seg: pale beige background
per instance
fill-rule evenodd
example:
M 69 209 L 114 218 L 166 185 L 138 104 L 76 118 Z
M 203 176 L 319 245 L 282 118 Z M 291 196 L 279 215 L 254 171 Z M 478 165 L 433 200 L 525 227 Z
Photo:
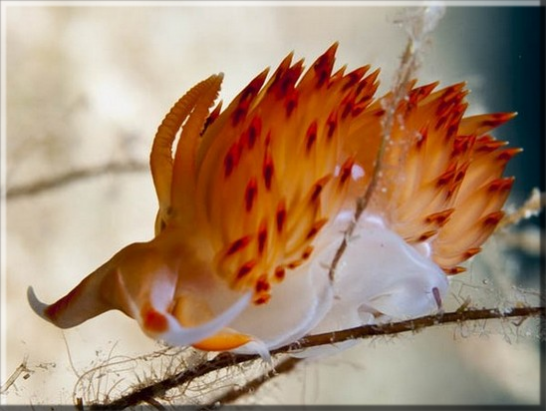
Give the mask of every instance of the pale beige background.
M 113 160 L 147 160 L 152 137 L 165 112 L 188 88 L 211 74 L 222 71 L 225 75 L 222 97 L 226 102 L 265 66 L 275 67 L 290 50 L 310 63 L 331 44 L 338 40 L 337 68 L 346 63 L 350 69 L 366 64 L 382 68 L 380 93 L 388 89 L 405 44 L 405 31 L 393 22 L 400 8 L 313 6 L 298 7 L 262 6 L 104 7 L 7 7 L 5 33 L 7 37 L 7 188 L 83 167 L 100 165 Z M 3 302 L 7 357 L 2 359 L 3 381 L 27 357 L 29 378 L 20 377 L 1 400 L 17 404 L 70 403 L 78 375 L 109 355 L 131 356 L 158 348 L 139 331 L 136 323 L 113 311 L 71 330 L 60 331 L 31 313 L 24 294 L 31 283 L 41 299 L 50 302 L 62 295 L 120 248 L 131 242 L 148 240 L 152 235 L 156 203 L 149 173 L 110 175 L 80 182 L 30 197 L 7 200 L 7 300 Z M 524 333 L 536 334 L 536 327 L 480 326 L 454 327 L 366 342 L 342 354 L 306 365 L 290 376 L 283 376 L 246 401 L 273 404 L 472 404 L 537 403 L 539 396 L 539 358 L 536 338 L 525 338 Z M 469 36 L 489 22 L 473 20 L 471 11 L 449 9 L 427 49 L 421 74 L 422 83 L 439 80 L 445 85 L 463 80 L 469 81 L 473 113 L 489 109 L 481 103 L 491 87 L 487 72 L 480 72 L 465 55 Z M 490 257 L 503 269 L 493 280 L 483 280 L 488 274 L 475 266 L 454 285 L 454 301 L 460 301 L 470 294 L 477 303 L 497 304 L 505 298 L 520 300 L 531 297 L 513 292 L 510 274 L 517 270 L 517 263 L 498 251 L 503 242 L 493 239 Z M 495 280 L 500 276 L 508 297 L 500 295 Z M 466 33 L 464 42 L 452 33 Z M 493 107 L 498 111 L 515 109 L 511 107 Z

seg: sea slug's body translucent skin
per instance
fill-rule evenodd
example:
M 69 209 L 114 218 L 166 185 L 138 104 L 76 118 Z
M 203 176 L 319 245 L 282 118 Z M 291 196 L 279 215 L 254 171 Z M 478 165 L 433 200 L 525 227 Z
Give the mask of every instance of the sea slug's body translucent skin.
M 266 82 L 268 69 L 256 76 L 223 112 L 220 104 L 210 113 L 223 77 L 215 74 L 193 88 L 175 104 L 158 129 L 151 152 L 151 168 L 159 203 L 154 240 L 128 245 L 53 305 L 39 302 L 29 287 L 30 306 L 43 318 L 62 328 L 72 327 L 106 311 L 117 308 L 136 320 L 147 335 L 174 345 L 191 345 L 206 350 L 232 350 L 261 353 L 298 339 L 309 333 L 331 331 L 365 324 L 415 317 L 437 310 L 448 289 L 448 276 L 465 270 L 459 265 L 480 251 L 481 244 L 490 236 L 503 214 L 501 210 L 514 180 L 501 176 L 508 160 L 519 151 L 488 135 L 489 131 L 513 117 L 509 112 L 463 118 L 466 107 L 464 84 L 457 84 L 434 92 L 437 84 L 411 88 L 407 98 L 396 108 L 394 124 L 384 148 L 380 174 L 374 175 L 374 167 L 383 136 L 384 102 L 388 96 L 374 99 L 379 71 L 370 72 L 367 66 L 345 74 L 345 67 L 333 73 L 335 43 L 304 73 L 303 60 L 292 64 L 290 54 Z M 329 268 L 353 215 L 357 198 L 365 193 L 374 178 L 376 186 L 332 278 Z M 173 156 L 172 147 L 178 131 L 182 131 Z

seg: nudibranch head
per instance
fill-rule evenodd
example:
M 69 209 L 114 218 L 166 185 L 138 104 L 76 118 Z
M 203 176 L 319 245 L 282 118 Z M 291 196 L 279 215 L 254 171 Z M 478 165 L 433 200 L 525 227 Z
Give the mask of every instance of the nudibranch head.
M 60 327 L 72 327 L 107 310 L 118 309 L 137 320 L 145 333 L 170 344 L 190 345 L 207 350 L 234 350 L 260 353 L 295 340 L 310 332 L 329 331 L 366 324 L 420 316 L 438 309 L 448 289 L 448 276 L 465 270 L 460 264 L 477 253 L 503 216 L 502 209 L 514 179 L 501 177 L 507 163 L 519 150 L 493 138 L 488 132 L 514 116 L 510 113 L 463 117 L 466 108 L 464 83 L 435 91 L 437 83 L 411 88 L 407 98 L 394 108 L 394 123 L 388 134 L 382 127 L 389 95 L 375 99 L 379 72 L 365 66 L 345 74 L 345 67 L 334 71 L 336 43 L 304 71 L 303 59 L 294 63 L 290 53 L 268 79 L 268 69 L 256 76 L 223 111 L 220 103 L 212 109 L 219 92 L 223 75 L 213 75 L 195 86 L 175 104 L 158 129 L 149 161 L 159 203 L 155 238 L 147 243 L 131 244 L 82 281 L 75 289 L 51 306 L 40 303 L 29 288 L 30 305 L 42 317 Z M 374 182 L 375 187 L 333 276 L 329 269 L 347 228 L 353 221 L 356 202 Z M 381 173 L 375 173 L 377 161 L 381 161 Z M 384 140 L 383 156 L 377 156 Z M 179 133 L 174 156 L 172 148 Z

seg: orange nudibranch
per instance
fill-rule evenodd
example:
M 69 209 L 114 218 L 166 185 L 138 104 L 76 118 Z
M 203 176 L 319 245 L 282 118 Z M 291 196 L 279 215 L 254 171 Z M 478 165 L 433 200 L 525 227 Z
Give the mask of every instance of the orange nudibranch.
M 448 291 L 448 276 L 465 270 L 461 264 L 478 253 L 499 222 L 514 179 L 502 175 L 507 163 L 520 149 L 506 147 L 506 142 L 496 140 L 488 133 L 514 116 L 511 112 L 466 117 L 465 84 L 457 84 L 438 90 L 436 83 L 416 87 L 414 81 L 406 98 L 394 110 L 392 130 L 383 130 L 389 96 L 375 97 L 380 72 L 365 66 L 350 72 L 334 69 L 336 42 L 305 71 L 302 59 L 294 63 L 290 53 L 269 78 L 267 69 L 256 76 L 224 110 L 221 103 L 213 107 L 224 76 L 215 74 L 193 87 L 172 108 L 159 127 L 152 146 L 150 165 L 159 204 L 153 240 L 127 246 L 87 277 L 67 295 L 49 306 L 40 302 L 29 287 L 28 295 L 31 307 L 43 318 L 62 328 L 73 327 L 108 310 L 117 309 L 136 320 L 146 335 L 173 345 L 191 345 L 204 350 L 256 352 L 266 356 L 268 351 L 308 334 L 419 316 L 435 311 Z M 329 267 L 355 211 L 355 204 L 374 181 L 375 186 L 368 204 L 358 222 L 333 278 L 329 277 Z M 381 161 L 380 173 L 374 174 L 376 161 Z M 179 138 L 173 155 L 173 146 L 178 133 Z M 378 155 L 385 134 L 384 150 Z

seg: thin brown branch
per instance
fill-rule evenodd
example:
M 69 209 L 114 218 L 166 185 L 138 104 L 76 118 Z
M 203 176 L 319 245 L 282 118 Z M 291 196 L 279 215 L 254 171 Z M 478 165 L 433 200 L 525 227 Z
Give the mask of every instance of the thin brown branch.
M 411 81 L 420 65 L 421 47 L 426 41 L 430 33 L 434 28 L 443 13 L 436 11 L 432 11 L 428 6 L 420 9 L 415 16 L 402 22 L 411 31 L 398 70 L 390 93 L 382 103 L 385 110 L 385 115 L 382 120 L 382 132 L 381 141 L 376 156 L 371 180 L 363 195 L 357 198 L 353 218 L 345 232 L 342 241 L 335 254 L 328 272 L 330 281 L 333 281 L 337 267 L 346 249 L 361 216 L 367 207 L 382 178 L 383 157 L 387 146 L 390 142 L 392 133 L 395 126 L 397 109 L 399 105 L 407 96 L 410 90 Z
M 62 187 L 83 180 L 103 176 L 101 175 L 113 174 L 132 173 L 149 171 L 149 164 L 136 161 L 129 161 L 127 162 L 111 162 L 99 166 L 72 170 L 54 177 L 48 178 L 27 184 L 8 188 L 6 192 L 6 198 L 10 200 L 40 194 L 45 191 Z
M 312 347 L 335 344 L 350 340 L 397 334 L 412 331 L 419 331 L 429 327 L 453 323 L 463 323 L 469 321 L 514 318 L 527 318 L 540 316 L 543 321 L 546 311 L 545 307 L 516 307 L 516 308 L 500 310 L 487 308 L 483 309 L 461 309 L 453 312 L 443 313 L 421 317 L 416 319 L 380 325 L 368 325 L 335 332 L 327 333 L 305 337 L 296 342 L 271 351 L 271 355 L 285 354 L 298 351 Z M 99 410 L 105 409 L 118 410 L 163 398 L 169 390 L 216 371 L 250 361 L 257 361 L 260 357 L 256 355 L 237 355 L 229 353 L 221 353 L 213 359 L 152 384 L 138 389 L 112 402 L 101 404 L 91 404 L 90 409 Z M 267 375 L 262 382 L 257 381 L 253 384 L 260 385 L 267 380 Z
M 245 384 L 241 387 L 231 389 L 221 395 L 214 400 L 207 406 L 203 407 L 201 410 L 206 410 L 215 408 L 219 405 L 223 405 L 232 403 L 238 399 L 253 392 L 254 392 L 264 384 L 275 377 L 291 372 L 300 362 L 304 360 L 303 358 L 289 357 L 274 366 L 276 367 L 268 371 Z

